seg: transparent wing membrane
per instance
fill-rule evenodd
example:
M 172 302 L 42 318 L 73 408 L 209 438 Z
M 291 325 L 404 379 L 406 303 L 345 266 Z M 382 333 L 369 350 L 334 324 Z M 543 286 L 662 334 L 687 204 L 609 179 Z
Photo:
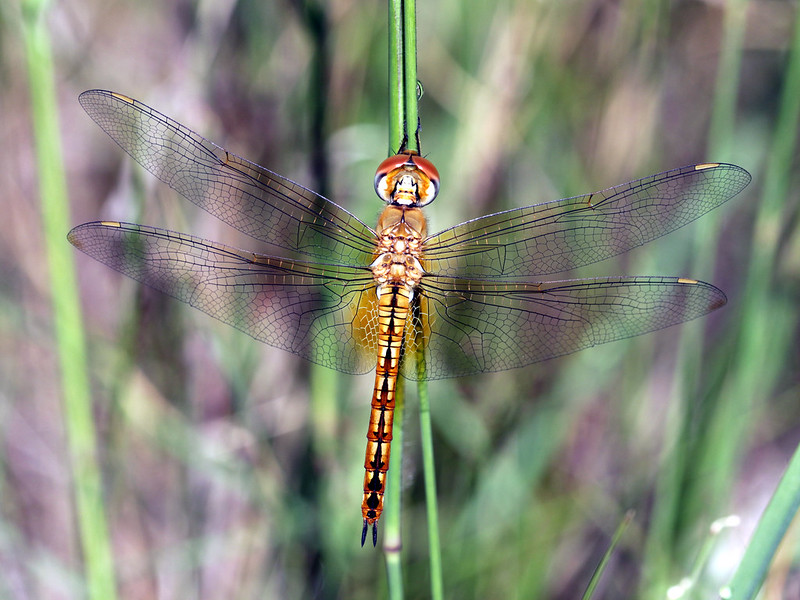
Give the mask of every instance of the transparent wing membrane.
M 375 233 L 349 212 L 311 190 L 227 151 L 166 116 L 137 101 L 115 93 L 101 90 L 91 90 L 81 94 L 79 100 L 85 111 L 120 147 L 147 170 L 190 201 L 231 226 L 254 238 L 297 253 L 301 256 L 351 264 L 368 264 L 375 246 Z
M 185 302 L 267 344 L 295 353 L 313 362 L 349 373 L 365 373 L 375 368 L 377 319 L 371 272 L 366 268 L 306 263 L 252 253 L 167 230 L 126 223 L 108 222 L 83 224 L 72 231 L 68 239 L 83 252 L 127 276 Z M 600 344 L 656 330 L 704 315 L 725 303 L 725 295 L 714 286 L 693 280 L 659 277 L 635 277 L 560 281 L 537 284 L 507 283 L 428 276 L 419 291 L 422 317 L 412 321 L 407 334 L 406 353 L 415 353 L 424 346 L 428 379 L 465 375 L 516 368 Z M 419 378 L 413 361 L 409 361 L 404 374 L 411 379 Z
M 423 285 L 421 317 L 416 319 L 415 328 L 427 334 L 407 339 L 407 353 L 415 353 L 424 347 L 427 380 L 517 368 L 608 342 L 635 336 L 696 318 L 724 305 L 726 301 L 724 293 L 712 285 L 694 280 L 665 277 L 628 277 L 553 281 L 537 284 L 509 283 L 426 276 Z M 411 379 L 418 379 L 414 362 L 409 360 L 403 375 Z
M 305 263 L 243 251 L 213 242 L 167 230 L 128 223 L 98 222 L 78 226 L 69 233 L 69 241 L 86 254 L 131 278 L 159 290 L 243 331 L 256 339 L 325 366 L 349 373 L 361 374 L 375 369 L 377 313 L 374 309 L 374 283 L 369 268 Z
M 691 222 L 739 193 L 750 182 L 750 175 L 740 167 L 726 164 L 707 164 L 683 167 L 590 194 L 502 212 L 468 221 L 430 237 L 424 245 L 428 270 L 439 275 L 466 277 L 492 277 L 501 276 L 530 277 L 562 272 L 609 258 L 655 239 Z
M 493 214 L 458 225 L 424 240 L 422 259 L 426 272 L 415 291 L 414 310 L 405 334 L 405 356 L 420 353 L 425 359 L 425 374 L 418 374 L 414 360 L 406 360 L 402 372 L 411 379 L 457 376 L 515 368 L 615 340 L 642 334 L 701 316 L 725 303 L 725 295 L 714 286 L 693 280 L 663 277 L 627 277 L 530 283 L 531 279 L 603 260 L 654 239 L 688 223 L 739 193 L 751 179 L 747 171 L 730 164 L 703 164 L 676 169 L 591 194 Z M 349 373 L 364 373 L 375 369 L 378 344 L 376 285 L 370 268 L 377 242 L 376 232 L 342 208 L 310 190 L 232 154 L 142 103 L 112 92 L 94 90 L 82 94 L 79 101 L 90 116 L 137 162 L 192 202 L 246 234 L 288 251 L 289 259 L 244 251 L 168 230 L 119 222 L 86 223 L 69 232 L 69 240 L 80 250 L 132 278 L 190 304 L 264 342 L 330 368 Z

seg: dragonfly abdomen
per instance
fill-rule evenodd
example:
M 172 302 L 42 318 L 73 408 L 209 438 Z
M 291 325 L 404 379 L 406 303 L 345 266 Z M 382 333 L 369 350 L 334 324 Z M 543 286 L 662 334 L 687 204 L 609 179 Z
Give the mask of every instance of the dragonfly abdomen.
M 379 286 L 378 309 L 378 341 L 379 349 L 375 381 L 371 405 L 370 425 L 368 430 L 365 463 L 364 494 L 362 505 L 362 513 L 364 521 L 362 533 L 362 545 L 364 544 L 369 525 L 373 525 L 373 546 L 377 540 L 377 529 L 375 525 L 382 513 L 386 476 L 389 467 L 395 402 L 395 393 L 401 355 L 401 348 L 413 290 L 410 286 L 399 284 Z

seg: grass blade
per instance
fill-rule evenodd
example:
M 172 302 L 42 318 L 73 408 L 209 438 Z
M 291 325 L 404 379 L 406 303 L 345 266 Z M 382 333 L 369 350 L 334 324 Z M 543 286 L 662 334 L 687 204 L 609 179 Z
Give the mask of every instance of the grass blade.
M 728 586 L 720 591 L 720 597 L 743 600 L 755 598 L 763 583 L 770 565 L 787 530 L 800 507 L 800 447 L 797 448 L 788 467 L 759 522 L 737 570 Z
M 590 600 L 594 593 L 601 578 L 607 567 L 612 555 L 622 536 L 633 519 L 635 515 L 634 511 L 630 510 L 625 514 L 623 519 L 620 523 L 612 538 L 611 542 L 601 561 L 595 570 L 583 596 L 581 600 Z
M 95 434 L 86 364 L 86 351 L 72 250 L 64 238 L 70 227 L 69 211 L 61 149 L 51 47 L 45 23 L 46 2 L 30 0 L 23 3 L 23 30 L 30 89 L 42 211 L 42 220 L 51 285 L 53 317 L 65 413 L 79 531 L 84 560 L 88 597 L 94 600 L 113 600 L 116 596 L 113 559 L 106 522 L 100 470 L 97 460 Z

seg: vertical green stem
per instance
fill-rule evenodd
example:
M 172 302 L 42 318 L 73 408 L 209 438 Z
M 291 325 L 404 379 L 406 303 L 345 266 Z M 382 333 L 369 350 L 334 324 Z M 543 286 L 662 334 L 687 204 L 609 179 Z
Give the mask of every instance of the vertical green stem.
M 401 559 L 402 539 L 400 519 L 404 399 L 404 386 L 402 381 L 398 380 L 395 393 L 395 407 L 391 463 L 395 467 L 388 469 L 383 517 L 384 531 L 384 551 L 386 563 L 389 596 L 391 600 L 399 600 L 403 598 Z M 389 124 L 389 156 L 399 150 L 404 140 L 405 125 L 404 44 L 403 0 L 390 0 L 389 5 Z
M 389 139 L 389 155 L 393 154 L 399 150 L 404 138 L 406 118 L 404 97 L 405 93 L 404 75 L 405 71 L 404 48 L 404 37 L 403 0 L 390 0 L 389 13 Z
M 752 600 L 756 597 L 763 584 L 770 566 L 789 527 L 796 516 L 800 505 L 800 447 L 795 452 L 786 471 L 759 522 L 737 570 L 728 588 L 723 590 L 720 596 L 726 598 L 734 598 L 738 600 Z
M 405 149 L 419 151 L 417 136 L 418 114 L 416 51 L 416 17 L 415 0 L 390 0 L 389 15 L 389 63 L 390 83 L 389 90 L 390 106 L 389 139 L 390 143 L 389 154 Z
M 609 547 L 595 570 L 583 595 L 581 600 L 590 600 L 597 588 L 601 578 L 608 566 L 613 554 L 623 535 L 634 518 L 634 511 L 629 510 L 625 515 L 614 534 Z
M 438 508 L 433 447 L 430 405 L 426 379 L 426 367 L 424 351 L 420 350 L 417 355 L 419 408 L 420 414 L 420 433 L 422 452 L 423 468 L 428 526 L 429 557 L 431 573 L 431 597 L 435 600 L 440 600 L 443 596 L 441 549 L 439 534 Z
M 430 406 L 426 378 L 426 367 L 423 347 L 421 345 L 416 357 L 418 368 L 418 391 L 420 411 L 420 434 L 421 440 L 428 529 L 429 554 L 431 574 L 431 595 L 434 600 L 443 599 L 442 569 L 438 517 L 438 508 L 435 475 Z M 419 152 L 418 128 L 419 124 L 418 111 L 416 51 L 416 13 L 415 0 L 403 0 L 405 45 L 404 50 L 405 76 L 405 140 L 407 149 Z M 416 322 L 422 322 L 421 316 L 417 315 Z
M 64 237 L 69 227 L 69 210 L 60 144 L 60 138 L 51 49 L 44 21 L 46 1 L 28 0 L 22 3 L 23 19 L 22 35 L 24 39 L 29 79 L 42 211 L 42 219 L 51 287 L 53 316 L 75 497 L 79 532 L 86 574 L 88 597 L 93 600 L 113 600 L 116 596 L 113 560 L 105 516 L 100 471 L 97 461 L 95 435 L 86 365 L 86 349 L 72 252 Z
M 418 133 L 418 112 L 416 50 L 416 9 L 414 0 L 390 0 L 390 43 L 389 54 L 390 78 L 390 153 L 400 148 L 419 152 Z M 420 350 L 415 358 L 418 366 L 418 390 L 420 402 L 421 439 L 423 455 L 423 465 L 429 533 L 429 547 L 431 570 L 431 597 L 437 600 L 443 597 L 440 541 L 438 531 L 438 515 L 429 399 L 425 380 L 426 372 L 424 350 Z M 395 468 L 390 471 L 389 490 L 396 490 L 388 500 L 387 512 L 394 506 L 399 507 L 400 461 L 397 452 L 401 446 L 402 432 L 401 404 L 398 400 L 395 416 L 394 452 L 393 461 Z M 397 539 L 389 532 L 391 518 L 387 518 L 385 542 L 387 546 L 387 569 L 395 558 L 388 553 L 399 550 L 400 544 L 399 528 Z M 392 574 L 390 570 L 390 594 L 392 583 Z M 415 304 L 415 310 L 420 311 L 419 304 Z M 419 322 L 418 312 L 413 319 Z
M 419 122 L 418 113 L 416 47 L 416 13 L 415 0 L 403 0 L 404 38 L 404 93 L 406 149 L 420 152 L 417 135 Z

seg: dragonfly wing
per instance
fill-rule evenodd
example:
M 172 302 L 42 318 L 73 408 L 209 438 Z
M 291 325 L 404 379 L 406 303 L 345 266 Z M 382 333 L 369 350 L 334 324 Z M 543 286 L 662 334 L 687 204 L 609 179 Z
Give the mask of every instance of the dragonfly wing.
M 404 376 L 418 380 L 414 355 L 424 349 L 426 379 L 432 379 L 512 369 L 567 354 L 596 345 L 642 334 L 696 318 L 724 305 L 727 300 L 723 292 L 710 284 L 689 279 L 660 277 L 628 277 L 555 281 L 537 284 L 509 283 L 426 276 L 423 280 L 420 296 L 420 308 L 408 335 Z
M 594 193 L 494 214 L 463 223 L 433 236 L 425 242 L 424 253 L 427 271 L 438 275 L 477 278 L 501 276 L 536 276 L 565 271 L 612 257 L 657 238 L 691 222 L 739 193 L 751 180 L 750 174 L 739 166 L 715 163 L 689 166 L 669 171 Z
M 91 90 L 81 94 L 79 100 L 83 108 L 96 123 L 135 160 L 151 173 L 192 202 L 233 227 L 255 238 L 307 256 L 348 264 L 369 264 L 375 244 L 375 233 L 352 214 L 322 196 L 260 166 L 234 155 L 166 116 L 135 100 L 109 91 Z
M 321 365 L 349 373 L 361 374 L 374 369 L 377 349 L 377 309 L 373 278 L 368 268 L 306 263 L 247 252 L 198 238 L 163 229 L 118 222 L 96 222 L 79 225 L 69 233 L 69 241 L 83 252 L 129 277 L 181 300 L 267 344 L 286 350 Z

